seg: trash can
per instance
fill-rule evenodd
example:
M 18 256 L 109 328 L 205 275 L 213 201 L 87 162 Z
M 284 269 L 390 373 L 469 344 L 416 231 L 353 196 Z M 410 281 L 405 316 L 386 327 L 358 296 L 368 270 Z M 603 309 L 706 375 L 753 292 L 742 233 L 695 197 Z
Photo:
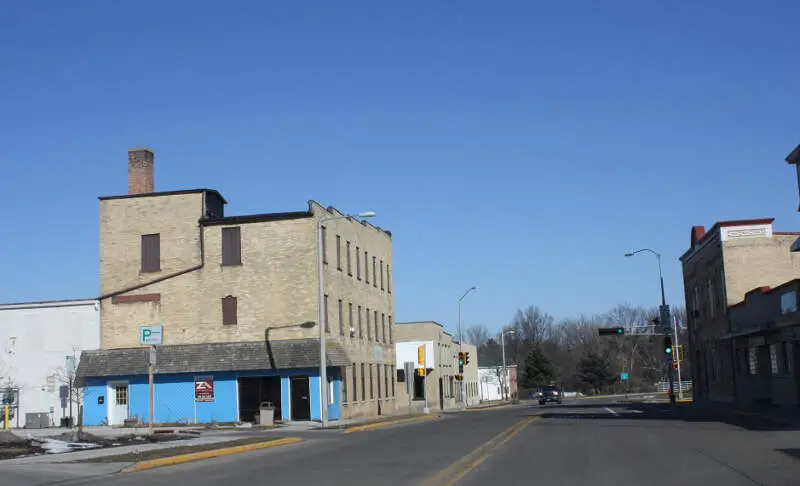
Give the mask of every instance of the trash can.
M 275 408 L 273 402 L 261 402 L 259 409 L 259 425 L 272 427 L 274 424 L 274 412 Z
M 74 426 L 74 418 L 72 417 L 62 417 L 60 420 L 60 426 L 63 428 L 73 428 Z

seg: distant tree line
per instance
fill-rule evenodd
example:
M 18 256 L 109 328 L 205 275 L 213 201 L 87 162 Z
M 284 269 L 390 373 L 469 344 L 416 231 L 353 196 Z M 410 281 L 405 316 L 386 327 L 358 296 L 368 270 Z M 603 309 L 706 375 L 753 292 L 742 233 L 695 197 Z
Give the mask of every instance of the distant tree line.
M 586 394 L 637 392 L 653 391 L 659 381 L 667 379 L 668 370 L 664 352 L 662 335 L 635 335 L 631 332 L 644 334 L 652 328 L 659 314 L 657 308 L 646 308 L 622 304 L 605 313 L 596 315 L 582 315 L 557 322 L 551 315 L 536 306 L 519 309 L 510 323 L 504 327 L 506 364 L 517 364 L 520 374 L 520 394 L 523 398 L 538 387 L 554 384 L 570 391 L 579 391 Z M 466 330 L 465 340 L 477 346 L 479 366 L 502 366 L 501 331 L 492 334 L 485 325 L 475 325 Z M 676 307 L 673 311 L 678 323 L 680 344 L 688 351 L 684 309 Z M 598 327 L 619 327 L 627 329 L 624 336 L 598 336 Z M 681 369 L 684 380 L 690 376 L 691 362 L 687 353 L 681 356 Z M 621 373 L 628 373 L 628 381 L 621 380 Z

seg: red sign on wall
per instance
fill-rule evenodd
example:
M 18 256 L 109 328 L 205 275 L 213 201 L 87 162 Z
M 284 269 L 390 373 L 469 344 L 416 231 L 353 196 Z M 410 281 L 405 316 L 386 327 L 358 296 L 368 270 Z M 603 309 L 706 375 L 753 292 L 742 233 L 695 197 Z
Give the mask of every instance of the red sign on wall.
M 196 376 L 194 384 L 195 390 L 195 402 L 214 402 L 214 381 L 212 376 Z

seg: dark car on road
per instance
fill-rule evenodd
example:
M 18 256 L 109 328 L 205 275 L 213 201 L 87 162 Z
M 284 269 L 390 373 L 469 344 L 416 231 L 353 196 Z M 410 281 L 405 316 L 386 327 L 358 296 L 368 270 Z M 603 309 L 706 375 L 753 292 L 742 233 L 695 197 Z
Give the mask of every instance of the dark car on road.
M 562 403 L 562 395 L 561 391 L 558 387 L 554 386 L 547 386 L 542 388 L 538 395 L 539 404 L 543 405 L 549 402 L 554 402 L 560 404 Z

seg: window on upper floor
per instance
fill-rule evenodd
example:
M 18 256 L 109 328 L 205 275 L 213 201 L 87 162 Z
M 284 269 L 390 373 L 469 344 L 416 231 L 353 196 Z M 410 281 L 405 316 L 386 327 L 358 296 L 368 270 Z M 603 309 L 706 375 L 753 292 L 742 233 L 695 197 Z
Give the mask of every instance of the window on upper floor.
M 709 310 L 709 317 L 713 319 L 715 315 L 716 306 L 715 305 L 715 300 L 714 285 L 712 279 L 708 279 L 707 284 L 707 291 L 709 302 L 708 300 Z
M 364 254 L 365 255 L 364 262 L 365 281 L 368 285 L 370 283 L 369 278 L 369 256 L 367 251 L 365 251 Z
M 364 338 L 363 330 L 362 315 L 362 307 L 360 304 L 357 309 L 358 315 L 357 314 L 358 328 L 358 333 L 359 339 L 363 340 Z
M 367 306 L 365 314 L 366 316 L 366 320 L 367 340 L 371 342 L 372 338 L 370 323 L 370 310 Z
M 225 266 L 234 266 L 241 265 L 241 234 L 240 227 L 228 227 L 226 228 L 222 228 L 221 235 L 222 265 Z
M 361 268 L 360 251 L 360 247 L 356 246 L 356 278 L 361 281 Z
M 392 320 L 392 315 L 389 315 L 388 318 L 389 339 L 389 343 L 392 344 L 393 342 Z
M 160 234 L 141 235 L 141 272 L 160 272 Z
M 384 281 L 384 263 L 382 259 L 380 262 L 380 287 L 382 291 L 385 290 Z
M 338 309 L 339 327 L 340 335 L 344 337 L 344 325 L 343 304 L 343 300 L 339 298 L 338 303 Z
M 387 276 L 387 292 L 390 293 L 392 292 L 391 271 L 390 266 L 387 264 L 386 268 Z
M 222 308 L 222 325 L 238 325 L 238 307 L 237 298 L 233 296 L 229 295 L 225 297 L 221 300 Z
M 355 338 L 355 332 L 353 314 L 353 305 L 351 301 L 349 304 L 348 302 L 348 318 L 349 330 L 349 334 L 351 338 Z
M 340 235 L 336 235 L 336 252 L 337 266 L 337 270 L 342 271 L 341 247 L 341 237 Z
M 373 283 L 373 287 L 377 288 L 377 260 L 375 256 L 373 256 L 372 259 L 372 267 Z
M 347 274 L 352 277 L 351 253 L 351 245 L 350 241 L 346 241 L 346 254 L 347 270 Z
M 328 263 L 327 258 L 327 230 L 325 226 L 322 226 L 321 229 L 322 252 L 322 255 L 323 263 L 326 264 Z
M 748 361 L 748 371 L 749 375 L 753 376 L 758 375 L 758 347 L 753 346 L 748 348 L 748 353 L 747 357 Z
M 791 291 L 784 292 L 781 296 L 781 314 L 785 314 L 792 313 L 797 311 L 797 294 L 795 290 L 789 290 Z
M 376 309 L 374 312 L 374 317 L 373 321 L 374 323 L 375 337 L 375 341 L 378 342 L 380 341 L 379 331 L 378 312 Z
M 324 295 L 324 310 L 323 308 L 324 316 L 324 320 L 325 332 L 330 333 L 329 320 L 329 313 L 328 298 L 328 294 Z

